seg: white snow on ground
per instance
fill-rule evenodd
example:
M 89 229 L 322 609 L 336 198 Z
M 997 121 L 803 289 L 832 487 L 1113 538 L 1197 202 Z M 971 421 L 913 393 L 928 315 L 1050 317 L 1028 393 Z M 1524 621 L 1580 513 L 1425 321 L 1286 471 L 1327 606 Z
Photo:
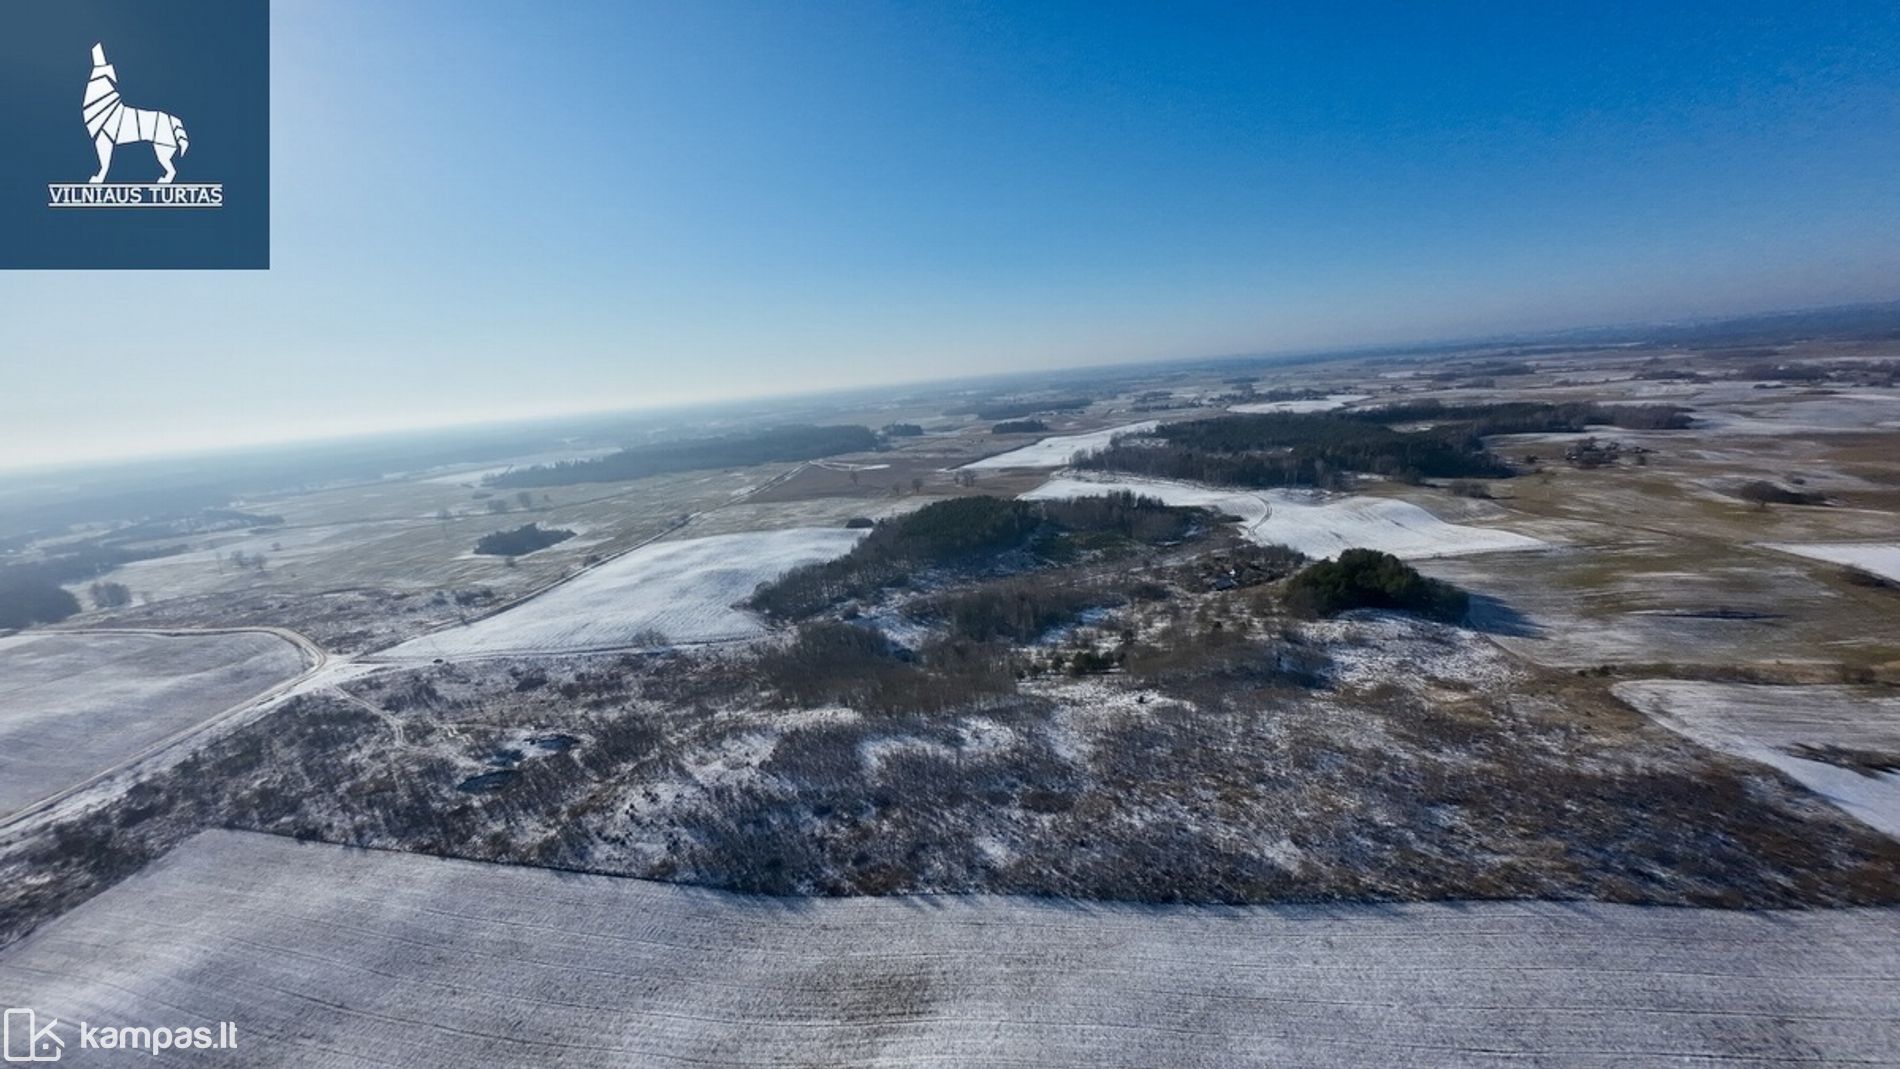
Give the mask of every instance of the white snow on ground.
M 1900 838 L 1900 773 L 1866 773 L 1798 756 L 1788 751 L 1804 745 L 1900 753 L 1900 698 L 1867 688 L 1810 685 L 1782 686 L 1655 680 L 1618 683 L 1612 690 L 1620 698 L 1671 729 L 1708 747 L 1775 766 L 1856 818 L 1895 838 Z
M 1443 682 L 1496 691 L 1521 678 L 1522 673 L 1504 651 L 1480 634 L 1459 628 L 1443 626 L 1401 614 L 1362 610 L 1348 613 L 1339 618 L 1301 625 L 1301 633 L 1308 641 L 1323 645 L 1330 661 L 1326 672 L 1340 685 L 1372 688 L 1395 683 Z
M 1098 496 L 1127 489 L 1172 505 L 1210 508 L 1239 517 L 1247 536 L 1262 544 L 1284 544 L 1316 558 L 1330 558 L 1347 548 L 1371 548 L 1414 559 L 1497 551 L 1547 548 L 1548 542 L 1510 531 L 1447 523 L 1414 503 L 1391 499 L 1282 489 L 1260 491 L 1226 490 L 1186 483 L 1136 477 L 1086 478 L 1061 475 L 1022 496 L 1035 500 Z
M 1078 454 L 1105 449 L 1116 435 L 1140 433 L 1153 430 L 1159 422 L 1150 420 L 1083 434 L 1054 436 L 1041 439 L 1033 444 L 963 465 L 964 469 L 1055 468 L 1065 466 Z
M 734 607 L 759 585 L 797 566 L 828 560 L 848 552 L 865 531 L 839 528 L 793 528 L 719 535 L 646 545 L 494 616 L 408 641 L 378 655 L 377 659 L 409 660 L 518 653 L 572 652 L 634 646 L 645 633 L 657 632 L 669 643 L 692 643 L 746 638 L 764 630 L 757 617 Z
M 1900 543 L 1763 543 L 1764 547 L 1797 555 L 1855 567 L 1900 582 Z
M 1754 912 L 1586 903 L 1493 902 L 1246 907 L 1150 907 L 995 897 L 772 899 L 633 880 L 313 844 L 249 833 L 210 831 L 0 953 L 0 1005 L 34 1006 L 43 1020 L 155 1024 L 236 1020 L 241 1048 L 153 1058 L 80 1049 L 70 1038 L 63 1065 L 185 1064 L 223 1069 L 514 1066 L 1170 1066 L 1397 1066 L 1892 1065 L 1900 1036 L 1900 911 L 1886 909 Z
M 39 632 L 0 639 L 0 814 L 9 813 L 115 765 L 304 671 L 304 659 L 296 646 L 277 635 L 261 631 L 187 635 Z
M 1230 412 L 1245 414 L 1272 413 L 1308 413 L 1326 411 L 1339 408 L 1352 403 L 1369 399 L 1371 394 L 1333 394 L 1318 398 L 1240 404 L 1227 406 Z
M 522 468 L 593 459 L 623 451 L 619 447 L 601 447 L 588 449 L 549 453 L 520 458 L 509 463 L 451 471 L 443 474 L 434 474 L 418 480 L 427 483 L 449 485 L 478 485 L 486 478 Z

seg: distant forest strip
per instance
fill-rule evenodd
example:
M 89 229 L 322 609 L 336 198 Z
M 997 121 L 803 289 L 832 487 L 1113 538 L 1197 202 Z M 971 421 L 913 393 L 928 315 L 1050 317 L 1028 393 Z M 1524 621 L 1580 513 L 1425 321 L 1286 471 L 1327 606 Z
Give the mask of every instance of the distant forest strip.
M 1689 426 L 1689 411 L 1671 405 L 1607 406 L 1584 403 L 1553 404 L 1533 402 L 1463 405 L 1427 401 L 1345 413 L 1270 413 L 1228 416 L 1162 425 L 1149 434 L 1116 440 L 1107 448 L 1078 460 L 1079 467 L 1253 488 L 1298 485 L 1344 488 L 1352 473 L 1367 473 L 1412 483 L 1429 478 L 1494 478 L 1511 476 L 1513 469 L 1485 449 L 1484 438 L 1494 434 L 1580 431 L 1599 424 L 1634 429 L 1669 429 Z M 1391 424 L 1428 423 L 1426 428 L 1402 433 Z
M 805 460 L 840 454 L 873 450 L 879 444 L 878 435 L 866 427 L 851 425 L 821 426 L 797 425 L 744 434 L 643 445 L 595 459 L 569 461 L 507 472 L 490 477 L 486 484 L 500 488 L 524 488 L 621 481 L 674 472 L 749 466 L 764 463 Z
M 1526 433 L 1578 432 L 1597 425 L 1636 430 L 1684 429 L 1691 425 L 1690 409 L 1668 404 L 1605 405 L 1588 402 L 1549 403 L 1543 402 L 1509 402 L 1451 405 L 1434 399 L 1359 410 L 1341 414 L 1349 418 L 1384 424 L 1420 422 L 1451 423 L 1480 436 Z
M 1044 421 L 1036 419 L 1025 419 L 999 422 L 993 425 L 991 433 L 997 435 L 1024 434 L 1040 434 L 1048 431 L 1048 426 Z
M 797 568 L 759 588 L 748 605 L 778 619 L 802 619 L 850 599 L 871 597 L 883 589 L 907 583 L 918 570 L 950 566 L 988 566 L 1004 555 L 1018 552 L 1040 560 L 1066 560 L 1089 548 L 1107 548 L 1118 542 L 1160 543 L 1184 538 L 1207 518 L 1201 510 L 1168 506 L 1127 492 L 1072 500 L 1030 502 L 984 496 L 953 498 L 932 503 L 912 513 L 880 521 L 850 553 L 834 560 Z
M 975 417 L 985 421 L 997 421 L 1017 419 L 1044 413 L 1079 410 L 1091 404 L 1093 400 L 1087 396 L 1055 399 L 997 401 L 984 404 L 973 410 Z
M 1107 448 L 1078 459 L 1076 467 L 1254 488 L 1297 485 L 1343 488 L 1352 472 L 1368 472 L 1412 483 L 1424 478 L 1499 477 L 1511 474 L 1507 465 L 1483 450 L 1481 438 L 1466 431 L 1402 433 L 1381 425 L 1333 414 L 1268 413 L 1222 417 L 1163 425 L 1136 440 L 1118 439 Z
M 22 628 L 37 623 L 55 623 L 80 611 L 79 601 L 62 584 L 94 579 L 125 563 L 171 555 L 182 551 L 182 546 L 137 550 L 83 543 L 74 549 L 35 561 L 19 562 L 0 567 L 0 629 Z

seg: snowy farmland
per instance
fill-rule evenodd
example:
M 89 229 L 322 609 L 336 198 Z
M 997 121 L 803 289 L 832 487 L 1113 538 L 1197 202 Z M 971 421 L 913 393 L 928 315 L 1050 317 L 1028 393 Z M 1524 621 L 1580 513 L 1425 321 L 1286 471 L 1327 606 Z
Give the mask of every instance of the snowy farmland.
M 1767 543 L 1765 547 L 1801 556 L 1851 566 L 1900 583 L 1900 544 L 1892 543 Z
M 198 634 L 82 633 L 43 632 L 0 639 L 0 814 L 8 813 L 127 759 L 173 735 L 300 674 L 306 665 L 297 647 L 275 634 L 260 631 Z
M 502 654 L 575 652 L 633 646 L 654 635 L 671 644 L 742 639 L 761 632 L 763 626 L 754 616 L 734 607 L 759 585 L 796 566 L 828 560 L 846 553 L 865 532 L 840 528 L 793 528 L 746 532 L 650 544 L 597 567 L 497 615 L 408 641 L 380 654 L 378 659 L 416 660 Z
M 1369 399 L 1371 395 L 1354 393 L 1336 393 L 1317 398 L 1236 404 L 1227 407 L 1230 412 L 1245 414 L 1278 413 L 1308 413 L 1330 411 L 1350 404 Z
M 1069 464 L 1076 455 L 1106 449 L 1116 435 L 1143 433 L 1155 429 L 1159 422 L 1153 420 L 1123 425 L 1089 433 L 1046 437 L 1026 446 L 964 465 L 964 469 L 987 470 L 1037 468 L 1058 468 Z
M 246 833 L 211 831 L 0 954 L 0 1000 L 70 1022 L 237 1023 L 240 1049 L 140 1058 L 159 1065 L 357 1067 L 712 1065 L 1413 1066 L 1426 1065 L 1891 1064 L 1900 1036 L 1900 910 L 1874 909 L 1760 913 L 1579 903 L 1476 903 L 1228 908 L 1104 906 L 992 897 L 787 900 L 757 898 L 648 882 L 343 848 Z M 115 1064 L 113 1055 L 68 1048 L 66 1063 Z
M 1089 478 L 1059 476 L 1023 496 L 1028 499 L 1043 500 L 1095 496 L 1127 490 L 1177 506 L 1211 508 L 1237 517 L 1249 537 L 1262 544 L 1284 544 L 1315 558 L 1330 558 L 1347 548 L 1371 548 L 1411 560 L 1498 551 L 1547 548 L 1544 541 L 1514 532 L 1445 522 L 1416 504 L 1392 499 L 1291 490 L 1239 491 L 1140 477 Z
M 1613 689 L 1617 696 L 1668 727 L 1704 745 L 1774 766 L 1870 826 L 1900 839 L 1900 772 L 1845 767 L 1839 762 L 1810 758 L 1830 754 L 1900 755 L 1900 698 L 1873 689 L 1835 686 L 1774 686 L 1663 680 L 1620 682 Z

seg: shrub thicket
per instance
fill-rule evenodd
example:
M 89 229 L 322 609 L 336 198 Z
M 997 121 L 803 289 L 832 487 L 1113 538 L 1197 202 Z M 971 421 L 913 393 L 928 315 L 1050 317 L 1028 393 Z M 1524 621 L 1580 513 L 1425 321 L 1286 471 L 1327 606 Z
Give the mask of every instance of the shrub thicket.
M 480 538 L 475 545 L 476 554 L 511 557 L 524 555 L 557 544 L 574 536 L 574 531 L 563 529 L 544 529 L 532 522 L 510 530 L 493 532 Z
M 875 449 L 880 441 L 875 433 L 863 426 L 817 426 L 799 425 L 746 434 L 654 444 L 632 448 L 603 457 L 533 467 L 501 473 L 486 480 L 490 486 L 512 488 L 620 481 L 673 472 L 747 466 L 765 463 L 803 460 Z
M 80 606 L 73 594 L 50 580 L 28 573 L 9 574 L 0 572 L 0 628 L 21 628 L 37 623 L 55 623 L 80 611 Z
M 1036 641 L 1057 626 L 1073 620 L 1085 610 L 1107 606 L 1116 599 L 1071 585 L 1039 582 L 1032 578 L 1017 578 L 935 596 L 909 608 L 916 617 L 943 622 L 952 636 L 976 641 L 1003 640 L 1024 643 Z
M 1161 443 L 1115 441 L 1109 448 L 1081 459 L 1076 466 L 1247 487 L 1295 485 L 1343 486 L 1348 472 L 1366 472 L 1413 483 L 1425 478 L 1500 477 L 1511 474 L 1508 467 L 1485 451 L 1479 436 L 1460 430 L 1403 433 L 1377 423 L 1331 413 L 1268 413 L 1232 416 L 1163 425 L 1150 434 Z
M 794 569 L 756 591 L 748 604 L 781 620 L 805 617 L 848 599 L 867 597 L 887 587 L 903 584 L 916 572 L 930 568 L 984 565 L 1010 553 L 1025 553 L 1033 560 L 1063 560 L 1089 549 L 1109 548 L 1118 543 L 1159 543 L 1186 537 L 1199 521 L 1199 510 L 1177 508 L 1126 492 L 1073 500 L 1030 502 L 975 495 L 938 501 L 909 514 L 880 521 L 852 551 L 839 559 Z
M 1355 608 L 1378 608 L 1398 610 L 1450 621 L 1462 620 L 1468 608 L 1468 595 L 1450 584 L 1420 575 L 1416 570 L 1391 554 L 1369 549 L 1356 548 L 1343 551 L 1336 560 L 1313 563 L 1287 582 L 1287 603 L 1297 611 L 1328 617 Z
M 1048 431 L 1048 426 L 1044 421 L 1036 419 L 1025 419 L 999 422 L 992 426 L 991 433 L 997 435 L 1026 434 L 1039 434 Z
M 788 706 L 803 708 L 842 705 L 867 713 L 902 714 L 966 707 L 980 701 L 1012 694 L 1016 688 L 1015 670 L 1008 651 L 980 643 L 951 640 L 935 641 L 914 653 L 895 646 L 876 630 L 830 620 L 803 622 L 787 647 L 762 653 L 755 662 L 761 685 Z
M 1764 507 L 1769 504 L 1818 505 L 1825 503 L 1825 495 L 1815 492 L 1793 490 L 1765 480 L 1755 480 L 1744 484 L 1735 491 L 1736 496 L 1743 500 Z
M 1453 405 L 1434 399 L 1354 411 L 1342 417 L 1383 424 L 1431 422 L 1435 430 L 1452 425 L 1464 432 L 1482 436 L 1523 433 L 1578 432 L 1593 426 L 1613 426 L 1625 429 L 1682 429 L 1690 426 L 1690 410 L 1675 405 L 1604 405 L 1588 402 L 1505 402 Z

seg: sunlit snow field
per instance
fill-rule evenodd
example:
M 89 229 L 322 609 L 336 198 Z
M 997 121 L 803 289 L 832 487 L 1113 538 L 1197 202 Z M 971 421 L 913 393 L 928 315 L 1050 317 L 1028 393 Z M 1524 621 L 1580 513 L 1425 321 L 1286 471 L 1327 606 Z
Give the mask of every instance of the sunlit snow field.
M 1138 477 L 1089 478 L 1059 476 L 1023 496 L 1028 499 L 1041 500 L 1096 496 L 1127 490 L 1174 505 L 1211 508 L 1237 517 L 1248 536 L 1261 544 L 1284 544 L 1315 558 L 1329 558 L 1348 548 L 1369 548 L 1412 559 L 1501 551 L 1546 548 L 1547 543 L 1529 536 L 1498 529 L 1448 523 L 1415 504 L 1393 499 L 1292 490 L 1237 491 Z
M 80 780 L 293 677 L 305 668 L 297 647 L 274 634 L 258 631 L 188 635 L 31 633 L 0 639 L 0 815 L 9 812 Z
M 72 1021 L 241 1021 L 241 1050 L 156 1059 L 167 1064 L 318 1067 L 522 1065 L 1271 1066 L 1888 1064 L 1900 1040 L 1900 914 L 1890 910 L 1755 912 L 1604 904 L 1495 902 L 1156 908 L 986 896 L 790 900 L 211 831 L 55 922 L 0 959 L 0 998 Z M 78 1065 L 122 1063 L 93 1051 L 76 1051 Z
M 1050 436 L 1020 448 L 963 465 L 963 469 L 988 470 L 1023 468 L 1053 468 L 1065 466 L 1078 454 L 1090 453 L 1107 448 L 1116 436 L 1151 431 L 1159 424 L 1156 420 L 1128 424 L 1083 434 Z
M 650 544 L 590 570 L 538 596 L 495 615 L 405 642 L 379 655 L 379 659 L 410 660 L 498 654 L 571 652 L 628 647 L 654 637 L 670 643 L 692 643 L 746 638 L 764 630 L 758 618 L 734 606 L 761 584 L 796 566 L 828 560 L 846 553 L 865 532 L 840 528 L 793 528 L 730 534 Z

